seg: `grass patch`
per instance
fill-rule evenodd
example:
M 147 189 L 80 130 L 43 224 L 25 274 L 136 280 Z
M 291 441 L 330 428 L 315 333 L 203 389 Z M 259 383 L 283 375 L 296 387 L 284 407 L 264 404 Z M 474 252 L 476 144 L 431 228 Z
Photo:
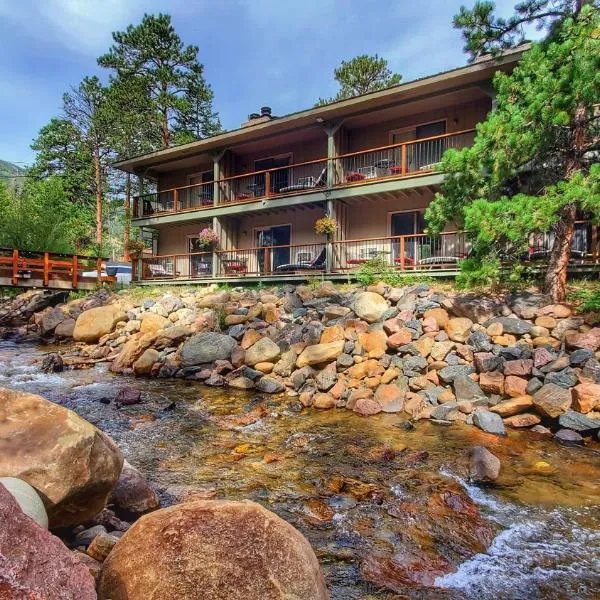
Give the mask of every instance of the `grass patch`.
M 574 305 L 577 313 L 592 312 L 600 312 L 600 282 L 596 281 L 583 280 L 579 281 L 568 283 L 567 294 L 568 301 Z

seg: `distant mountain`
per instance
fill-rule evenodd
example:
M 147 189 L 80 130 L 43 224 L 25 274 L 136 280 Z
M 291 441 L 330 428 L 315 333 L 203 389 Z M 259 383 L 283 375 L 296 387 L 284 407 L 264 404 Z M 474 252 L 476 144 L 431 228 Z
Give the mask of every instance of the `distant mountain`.
M 0 159 L 0 181 L 7 182 L 11 185 L 22 180 L 19 176 L 25 174 L 25 169 L 22 168 L 12 163 Z

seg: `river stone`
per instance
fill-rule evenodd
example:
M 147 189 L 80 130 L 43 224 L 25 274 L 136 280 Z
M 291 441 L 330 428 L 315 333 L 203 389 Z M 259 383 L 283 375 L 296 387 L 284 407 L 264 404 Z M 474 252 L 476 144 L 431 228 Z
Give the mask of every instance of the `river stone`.
M 229 336 L 215 332 L 201 332 L 188 339 L 183 345 L 180 352 L 181 363 L 183 367 L 194 366 L 207 363 L 211 363 L 217 360 L 228 360 L 236 344 L 235 340 Z
M 123 464 L 123 458 L 116 444 L 105 434 L 71 411 L 36 395 L 0 388 L 0 476 L 12 476 L 26 481 L 39 492 L 47 511 L 51 528 L 80 524 L 90 520 L 104 508 L 108 497 L 118 478 Z
M 52 333 L 58 325 L 64 321 L 67 317 L 67 315 L 60 307 L 55 307 L 44 313 L 43 313 L 40 324 L 40 330 L 42 335 L 47 335 Z
M 160 358 L 160 353 L 153 348 L 147 348 L 143 353 L 135 362 L 133 365 L 134 374 L 139 375 L 150 375 L 153 365 L 158 362 Z
M 532 325 L 530 322 L 522 319 L 509 317 L 497 317 L 486 323 L 486 327 L 494 323 L 500 323 L 503 327 L 504 333 L 515 335 L 523 335 L 530 332 Z
M 384 314 L 388 309 L 388 305 L 385 299 L 379 294 L 372 292 L 363 292 L 358 294 L 354 302 L 353 309 L 358 317 L 370 323 L 374 323 L 382 318 Z
M 449 401 L 434 407 L 431 413 L 431 418 L 437 420 L 446 420 L 450 414 L 458 409 L 458 403 L 453 401 Z
M 294 527 L 254 502 L 195 500 L 157 511 L 143 517 L 133 525 L 117 544 L 105 561 L 98 587 L 98 600 L 159 600 L 191 598 L 217 600 L 325 600 L 329 598 L 319 564 L 309 543 Z
M 52 353 L 45 356 L 42 362 L 41 367 L 41 371 L 45 373 L 53 373 L 62 372 L 64 369 L 64 363 L 62 357 L 57 353 Z
M 581 413 L 588 413 L 596 408 L 600 408 L 600 385 L 593 383 L 581 383 L 573 388 L 572 392 L 573 402 L 573 409 Z
M 127 321 L 127 316 L 119 306 L 115 305 L 109 305 L 89 309 L 82 313 L 77 319 L 73 333 L 73 340 L 88 343 L 95 343 L 103 336 L 112 332 L 119 321 Z
M 266 393 L 279 393 L 285 391 L 285 386 L 277 379 L 267 376 L 263 376 L 256 384 L 256 390 Z
M 263 337 L 246 350 L 244 362 L 248 365 L 253 366 L 261 362 L 274 362 L 277 360 L 281 353 L 279 346 L 268 337 Z
M 154 333 L 164 329 L 172 323 L 165 317 L 160 315 L 153 312 L 148 312 L 143 315 L 141 319 L 140 331 L 144 333 Z
M 570 390 L 552 383 L 544 384 L 534 395 L 533 400 L 534 406 L 537 412 L 543 416 L 551 418 L 557 418 L 571 407 L 572 402 L 572 398 Z
M 343 352 L 344 347 L 344 343 L 343 339 L 338 341 L 331 342 L 324 344 L 318 344 L 307 346 L 302 352 L 298 358 L 296 364 L 298 368 L 301 368 L 308 365 L 316 365 L 333 361 Z
M 504 424 L 500 415 L 492 412 L 479 410 L 473 413 L 473 424 L 488 433 L 499 435 L 506 435 Z
M 560 426 L 564 428 L 573 430 L 581 433 L 586 432 L 592 432 L 600 429 L 600 420 L 591 419 L 582 414 L 572 410 L 568 410 L 559 416 L 558 421 Z
M 228 380 L 228 386 L 237 389 L 246 390 L 254 388 L 254 381 L 248 377 L 244 376 L 239 376 Z
M 76 558 L 57 537 L 52 535 L 22 511 L 17 501 L 4 486 L 0 484 L 0 598 L 6 600 L 96 600 L 95 583 L 87 567 Z
M 579 445 L 584 445 L 584 440 L 582 436 L 578 433 L 570 429 L 561 429 L 555 433 L 554 437 L 558 443 L 568 446 Z
M 465 400 L 470 401 L 479 398 L 484 398 L 486 397 L 479 385 L 467 376 L 462 375 L 455 378 L 453 382 L 454 390 L 457 401 L 463 401 Z
M 337 374 L 336 363 L 331 363 L 326 367 L 318 372 L 315 378 L 315 382 L 319 390 L 324 392 L 327 391 L 334 386 L 337 380 Z
M 389 413 L 393 413 L 402 411 L 404 407 L 405 392 L 403 391 L 397 386 L 393 384 L 382 384 L 377 389 L 374 396 L 374 400 L 381 406 L 383 412 Z
M 472 481 L 483 483 L 494 481 L 498 478 L 501 466 L 500 460 L 486 448 L 482 446 L 472 446 L 469 451 L 469 474 Z
M 0 482 L 14 498 L 23 512 L 37 523 L 41 527 L 48 529 L 48 517 L 43 502 L 35 489 L 25 481 L 14 477 L 1 477 Z
M 528 395 L 524 395 L 505 400 L 491 407 L 490 410 L 498 414 L 502 417 L 509 417 L 520 413 L 532 407 L 533 405 L 533 398 Z
M 110 498 L 110 503 L 114 505 L 117 513 L 122 514 L 126 519 L 135 518 L 143 514 L 156 510 L 161 507 L 158 496 L 155 491 L 151 488 L 143 474 L 126 461 L 124 461 L 123 468 L 118 480 L 112 491 Z
M 541 419 L 538 415 L 531 413 L 520 413 L 503 419 L 504 425 L 514 428 L 532 427 L 540 423 Z

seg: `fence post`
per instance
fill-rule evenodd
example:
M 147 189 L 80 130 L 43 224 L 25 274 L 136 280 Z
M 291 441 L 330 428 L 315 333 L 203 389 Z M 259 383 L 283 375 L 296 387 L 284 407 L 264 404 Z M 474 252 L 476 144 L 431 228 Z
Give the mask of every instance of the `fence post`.
M 73 255 L 72 260 L 72 287 L 73 289 L 77 289 L 78 285 L 78 259 L 77 255 Z
M 13 249 L 12 264 L 12 285 L 16 285 L 18 281 L 18 273 L 19 267 L 18 269 L 19 259 L 19 253 L 18 249 Z
M 44 256 L 43 277 L 43 287 L 47 287 L 49 283 L 49 256 L 48 252 L 44 252 Z

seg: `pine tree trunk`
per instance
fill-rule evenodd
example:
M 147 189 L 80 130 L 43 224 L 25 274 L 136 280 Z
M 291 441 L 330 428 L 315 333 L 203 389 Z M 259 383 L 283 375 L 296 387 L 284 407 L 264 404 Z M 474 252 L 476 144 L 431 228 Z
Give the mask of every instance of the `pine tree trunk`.
M 96 242 L 98 245 L 102 245 L 103 222 L 102 224 L 103 216 L 103 201 L 102 178 L 99 147 L 98 149 L 97 145 L 94 149 L 95 182 L 96 192 Z
M 164 108 L 162 112 L 161 134 L 163 146 L 163 150 L 169 148 L 170 144 L 170 138 L 168 116 L 168 109 Z
M 125 217 L 124 222 L 124 248 L 123 253 L 125 261 L 129 262 L 130 260 L 128 249 L 130 239 L 131 223 L 131 174 L 127 172 L 126 177 L 124 208 Z
M 545 280 L 545 292 L 551 296 L 554 303 L 561 303 L 565 301 L 566 297 L 566 289 L 567 273 L 571 247 L 574 233 L 574 227 L 576 216 L 576 204 L 568 204 L 560 212 L 560 221 L 558 222 L 554 231 L 555 237 Z
M 555 227 L 555 238 L 545 279 L 545 290 L 557 304 L 566 300 L 566 289 L 567 273 L 577 211 L 577 206 L 574 202 L 562 207 L 559 213 L 560 219 Z M 571 132 L 570 151 L 566 163 L 564 179 L 567 181 L 571 179 L 573 175 L 583 169 L 582 156 L 585 151 L 587 132 L 586 126 L 587 122 L 587 112 L 584 105 L 576 106 Z

